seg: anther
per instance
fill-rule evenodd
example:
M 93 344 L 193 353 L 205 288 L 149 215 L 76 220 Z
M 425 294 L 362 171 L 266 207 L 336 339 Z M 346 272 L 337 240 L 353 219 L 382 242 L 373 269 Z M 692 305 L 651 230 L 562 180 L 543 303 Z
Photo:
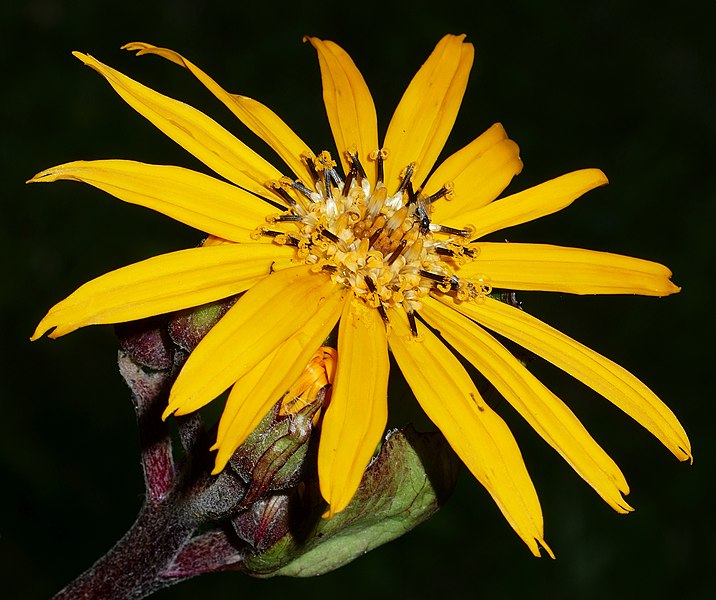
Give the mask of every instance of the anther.
M 408 199 L 405 205 L 408 206 L 418 201 L 418 194 L 414 191 L 413 187 L 412 182 L 409 182 L 406 187 L 406 192 Z
M 285 201 L 288 205 L 292 207 L 296 205 L 296 200 L 290 196 L 290 195 L 282 186 L 280 182 L 276 181 L 272 181 L 268 183 L 270 189 Z
M 377 173 L 376 186 L 384 182 L 384 161 L 387 157 L 388 153 L 386 149 L 382 148 L 378 150 L 370 153 L 370 158 L 376 161 L 377 165 Z
M 284 214 L 278 216 L 270 217 L 272 220 L 268 222 L 298 222 L 302 221 L 302 217 L 300 215 L 292 214 Z M 269 219 L 267 216 L 267 220 Z
M 456 256 L 456 252 L 452 249 L 439 246 L 435 246 L 434 249 L 437 254 L 443 256 L 455 257 Z
M 402 193 L 406 188 L 409 183 L 414 171 L 416 165 L 415 162 L 411 162 L 405 169 L 401 174 L 402 178 L 403 178 L 401 183 L 397 191 Z
M 342 192 L 342 197 L 345 198 L 347 197 L 350 190 L 352 184 L 356 177 L 357 173 L 356 167 L 352 166 L 349 171 L 346 177 Z
M 449 278 L 444 275 L 434 273 L 421 269 L 418 272 L 421 276 L 444 285 L 449 284 Z
M 366 178 L 366 173 L 358 157 L 358 153 L 354 151 L 355 152 L 349 152 L 349 157 L 351 161 L 351 166 L 356 169 L 357 173 L 361 180 Z
M 413 310 L 408 310 L 407 315 L 410 327 L 411 333 L 414 337 L 418 337 L 417 325 L 414 312 Z
M 323 173 L 323 180 L 326 197 L 329 199 L 333 198 L 332 192 L 331 181 L 330 170 L 326 169 Z
M 449 235 L 454 235 L 462 237 L 468 237 L 472 235 L 473 231 L 472 229 L 468 228 L 459 229 L 447 226 L 431 223 L 429 227 L 433 233 L 443 233 Z
M 337 235 L 325 228 L 324 227 L 321 231 L 321 235 L 322 235 L 335 243 L 339 243 L 342 241 Z
M 260 228 L 260 234 L 267 237 L 278 238 L 282 238 L 281 243 L 288 245 L 294 246 L 298 246 L 299 240 L 295 237 L 291 235 L 284 232 L 271 230 L 263 228 Z
M 314 203 L 313 193 L 308 187 L 299 180 L 295 180 L 289 184 L 291 187 L 299 192 L 309 200 Z
M 392 265 L 402 253 L 405 248 L 407 244 L 407 240 L 403 239 L 399 243 L 396 249 L 390 256 L 386 262 L 387 266 Z
M 310 174 L 315 184 L 320 179 L 317 171 L 313 157 L 305 153 L 302 157 L 308 168 Z
M 454 184 L 448 182 L 442 186 L 439 190 L 425 199 L 424 201 L 429 204 L 441 198 L 451 196 L 453 192 Z
M 378 239 L 382 233 L 383 231 L 383 227 L 376 229 L 376 231 L 370 236 L 369 241 L 369 247 L 372 247 Z
M 338 172 L 335 168 L 333 168 L 328 171 L 330 175 L 330 177 L 336 187 L 340 188 L 343 183 L 344 183 L 342 178 Z

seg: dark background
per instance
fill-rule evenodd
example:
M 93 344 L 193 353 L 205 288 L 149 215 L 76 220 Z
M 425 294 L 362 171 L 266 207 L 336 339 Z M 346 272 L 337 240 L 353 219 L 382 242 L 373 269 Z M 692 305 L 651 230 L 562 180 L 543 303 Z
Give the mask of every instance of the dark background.
M 331 148 L 314 50 L 300 41 L 305 33 L 337 41 L 352 54 L 373 92 L 383 130 L 405 86 L 444 32 L 466 33 L 478 52 L 470 84 L 446 156 L 499 120 L 521 147 L 525 168 L 510 189 L 517 190 L 580 167 L 601 167 L 612 181 L 561 213 L 506 233 L 512 241 L 541 241 L 624 253 L 668 263 L 683 291 L 667 299 L 524 294 L 526 309 L 627 367 L 647 382 L 675 411 L 692 437 L 695 465 L 682 465 L 637 425 L 570 377 L 535 362 L 534 369 L 570 405 L 620 465 L 633 488 L 628 500 L 638 510 L 629 516 L 616 515 L 532 431 L 508 414 L 541 497 L 548 539 L 558 560 L 533 559 L 483 489 L 465 473 L 448 507 L 419 529 L 333 573 L 311 580 L 254 580 L 235 572 L 202 577 L 157 594 L 162 599 L 301 595 L 314 598 L 453 597 L 650 598 L 711 598 L 716 591 L 712 509 L 714 462 L 712 377 L 714 320 L 709 311 L 713 287 L 714 171 L 716 128 L 714 60 L 716 3 L 712 0 L 647 2 L 613 0 L 481 2 L 350 3 L 192 2 L 188 0 L 125 2 L 36 0 L 1 4 L 0 35 L 3 87 L 1 240 L 3 245 L 1 474 L 0 537 L 0 588 L 6 598 L 44 598 L 55 592 L 99 557 L 130 525 L 143 499 L 133 412 L 115 366 L 116 345 L 111 327 L 87 328 L 58 341 L 27 342 L 46 309 L 91 277 L 148 256 L 196 244 L 198 233 L 145 210 L 123 204 L 85 185 L 24 186 L 24 181 L 41 169 L 75 159 L 126 158 L 200 168 L 195 160 L 127 107 L 100 77 L 71 57 L 70 50 L 81 50 L 166 93 L 199 106 L 252 144 L 231 115 L 183 70 L 154 56 L 136 60 L 118 46 L 136 40 L 172 47 L 202 66 L 229 90 L 258 98 L 276 110 L 314 149 Z

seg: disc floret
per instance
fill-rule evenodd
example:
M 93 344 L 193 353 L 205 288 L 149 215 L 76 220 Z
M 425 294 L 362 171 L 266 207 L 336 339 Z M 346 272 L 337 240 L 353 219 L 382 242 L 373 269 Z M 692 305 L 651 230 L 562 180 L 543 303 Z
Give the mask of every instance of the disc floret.
M 317 157 L 303 156 L 313 180 L 312 189 L 300 181 L 283 180 L 267 184 L 284 202 L 287 210 L 268 219 L 272 227 L 261 227 L 257 234 L 274 237 L 274 243 L 296 245 L 298 258 L 329 274 L 335 283 L 349 288 L 370 306 L 379 310 L 387 323 L 386 308 L 402 308 L 410 315 L 421 308 L 421 299 L 432 292 L 452 293 L 460 300 L 483 297 L 492 291 L 485 279 L 474 283 L 461 280 L 455 273 L 456 266 L 475 259 L 477 252 L 467 244 L 472 231 L 470 227 L 458 229 L 432 223 L 430 219 L 431 203 L 439 198 L 452 196 L 452 183 L 446 182 L 438 192 L 427 198 L 414 190 L 411 179 L 416 163 L 411 163 L 403 169 L 397 190 L 390 191 L 383 181 L 383 162 L 388 156 L 387 150 L 381 149 L 371 153 L 369 159 L 377 163 L 376 183 L 370 181 L 356 152 L 348 151 L 346 155 L 350 170 L 343 178 L 329 152 L 323 151 Z

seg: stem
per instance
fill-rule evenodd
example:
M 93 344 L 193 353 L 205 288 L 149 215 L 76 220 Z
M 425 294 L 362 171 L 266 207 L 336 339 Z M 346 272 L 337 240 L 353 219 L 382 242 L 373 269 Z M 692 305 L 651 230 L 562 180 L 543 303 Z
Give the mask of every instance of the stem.
M 196 521 L 185 513 L 172 507 L 181 503 L 166 502 L 145 504 L 133 526 L 115 546 L 89 569 L 55 596 L 55 600 L 130 600 L 143 598 L 158 590 L 171 585 L 181 579 L 161 577 L 162 572 L 166 572 L 181 549 L 189 540 L 197 526 Z

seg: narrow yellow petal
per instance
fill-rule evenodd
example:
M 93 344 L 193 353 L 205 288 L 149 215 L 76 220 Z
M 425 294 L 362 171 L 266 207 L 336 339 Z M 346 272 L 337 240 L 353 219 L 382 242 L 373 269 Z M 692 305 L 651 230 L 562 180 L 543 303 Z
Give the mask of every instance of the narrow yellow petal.
M 339 317 L 341 307 L 339 304 L 331 319 L 323 319 L 309 320 L 302 329 L 290 337 L 251 370 L 241 377 L 233 387 L 220 421 L 216 445 L 217 451 L 214 473 L 221 471 L 235 451 L 258 424 L 271 407 L 278 401 L 301 375 L 316 350 L 328 335 Z
M 277 212 L 275 208 L 251 194 L 235 186 L 201 173 L 176 166 L 154 165 L 125 160 L 96 160 L 71 162 L 48 169 L 34 176 L 28 183 L 68 180 L 83 182 L 98 188 L 126 202 L 146 207 L 166 215 L 178 221 L 215 236 L 237 242 L 249 241 L 256 228 L 265 224 L 266 215 Z
M 310 182 L 311 178 L 305 162 L 300 157 L 304 154 L 312 154 L 309 148 L 285 122 L 266 106 L 250 98 L 229 93 L 198 67 L 175 51 L 140 42 L 133 42 L 121 47 L 129 51 L 136 51 L 138 56 L 149 54 L 157 55 L 186 68 L 222 102 L 228 107 L 240 121 L 272 148 L 298 177 Z
M 671 271 L 661 264 L 636 258 L 603 252 L 541 244 L 497 243 L 478 242 L 470 246 L 477 254 L 474 261 L 459 266 L 457 273 L 462 278 L 482 278 L 494 288 L 517 290 L 531 290 L 552 291 L 577 294 L 637 294 L 651 296 L 664 296 L 678 292 L 679 288 L 670 281 Z
M 166 415 L 175 411 L 190 412 L 214 399 L 288 339 L 306 329 L 322 328 L 328 334 L 339 318 L 345 291 L 333 283 L 325 274 L 312 272 L 313 266 L 304 265 L 275 272 L 248 290 L 211 330 L 192 353 L 179 374 L 171 391 Z M 310 350 L 303 367 L 323 340 L 319 340 Z
M 500 195 L 514 177 L 522 171 L 522 162 L 519 156 L 519 147 L 509 138 L 500 123 L 493 126 L 472 142 L 445 160 L 430 177 L 422 191 L 425 196 L 430 196 L 447 184 L 453 186 L 451 199 L 440 198 L 432 204 L 432 220 L 437 223 L 446 224 L 460 218 L 463 213 L 474 210 L 491 202 Z
M 631 508 L 623 499 L 622 494 L 628 494 L 629 490 L 626 480 L 616 464 L 595 441 L 570 409 L 523 366 L 505 347 L 478 325 L 449 307 L 429 297 L 424 303 L 420 313 L 430 325 L 439 331 L 445 340 L 483 374 L 544 440 L 560 453 L 582 478 L 613 508 L 621 513 L 631 512 Z
M 277 261 L 288 262 L 292 256 L 291 249 L 273 244 L 255 243 L 251 244 L 225 244 L 189 249 L 157 256 L 110 272 L 83 285 L 64 300 L 55 305 L 41 321 L 31 339 L 35 340 L 54 327 L 50 337 L 55 338 L 87 325 L 125 322 L 196 306 L 230 296 L 246 290 L 259 280 L 268 276 Z
M 321 493 L 328 503 L 330 515 L 340 512 L 347 506 L 358 488 L 365 469 L 382 438 L 387 420 L 387 391 L 389 371 L 388 347 L 384 324 L 377 310 L 370 308 L 361 300 L 354 298 L 346 304 L 340 321 L 338 340 L 338 364 L 329 407 L 324 415 L 318 453 L 318 471 Z
M 280 179 L 281 173 L 212 119 L 190 106 L 154 91 L 102 63 L 89 55 L 75 52 L 74 56 L 103 76 L 115 90 L 127 103 L 164 133 L 217 173 L 232 182 L 258 194 L 266 194 L 266 181 Z
M 437 298 L 473 320 L 535 353 L 584 383 L 603 396 L 633 418 L 659 439 L 681 461 L 691 459 L 690 444 L 685 432 L 673 413 L 648 387 L 620 366 L 535 318 L 518 309 L 490 298 L 480 302 L 468 302 L 458 303 L 447 297 Z
M 377 117 L 372 97 L 363 77 L 349 55 L 339 46 L 333 42 L 312 37 L 305 37 L 318 52 L 322 81 L 324 104 L 344 172 L 348 173 L 350 166 L 345 155 L 346 151 L 356 150 L 364 167 L 368 170 L 368 158 L 371 152 L 378 150 Z M 374 180 L 373 176 L 369 173 L 370 180 Z
M 413 161 L 417 164 L 412 178 L 416 189 L 423 183 L 441 152 L 454 123 L 466 88 L 470 69 L 473 63 L 474 51 L 472 44 L 464 43 L 464 35 L 446 35 L 438 43 L 434 50 L 415 76 L 406 90 L 389 124 L 384 146 L 390 152 L 385 164 L 385 182 L 391 192 L 398 186 L 401 171 Z
M 515 440 L 505 423 L 482 399 L 469 376 L 458 360 L 432 332 L 418 323 L 419 338 L 413 338 L 405 315 L 392 309 L 389 313 L 391 328 L 388 338 L 393 355 L 418 401 L 428 416 L 442 432 L 452 447 L 473 474 L 487 489 L 510 524 L 537 557 L 542 546 L 551 554 L 543 539 L 543 519 L 537 495 Z
M 473 210 L 468 209 L 464 213 L 451 216 L 445 224 L 452 225 L 459 223 L 461 227 L 469 224 L 474 229 L 473 240 L 498 230 L 531 221 L 558 211 L 568 206 L 575 200 L 587 192 L 609 182 L 603 172 L 597 169 L 584 169 L 563 175 L 518 193 L 514 194 Z

